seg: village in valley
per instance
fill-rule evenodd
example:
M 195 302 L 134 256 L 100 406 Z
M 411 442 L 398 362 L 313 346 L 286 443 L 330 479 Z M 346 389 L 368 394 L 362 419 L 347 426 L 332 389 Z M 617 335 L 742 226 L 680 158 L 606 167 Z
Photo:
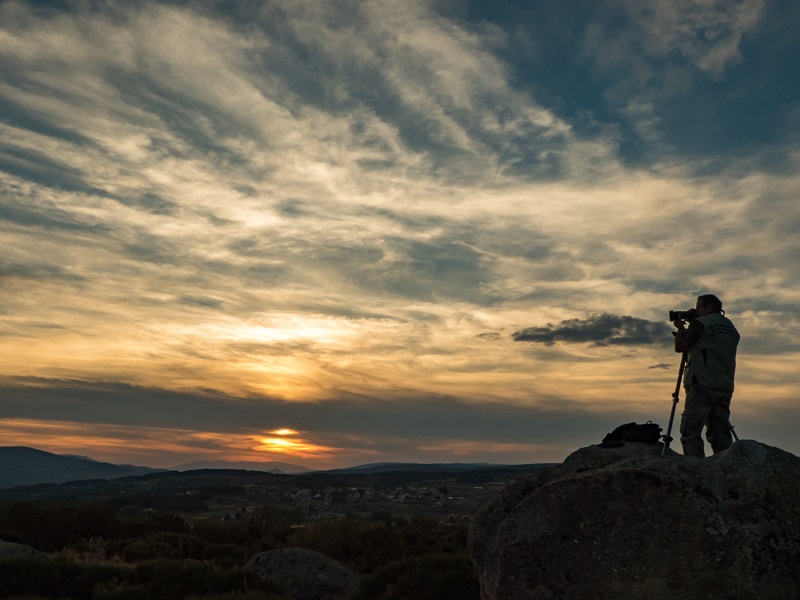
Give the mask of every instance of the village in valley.
M 428 516 L 442 521 L 467 520 L 506 485 L 518 477 L 546 465 L 491 466 L 465 471 L 397 471 L 370 473 L 320 472 L 288 475 L 254 471 L 222 470 L 170 471 L 120 479 L 79 481 L 57 484 L 42 484 L 0 491 L 0 502 L 7 501 L 91 499 L 111 504 L 123 515 L 166 513 L 180 514 L 189 519 L 241 520 L 266 506 L 293 512 L 305 521 L 354 516 L 392 520 Z
M 357 512 L 418 513 L 422 512 L 445 515 L 450 519 L 459 518 L 466 519 L 482 504 L 490 498 L 503 486 L 505 482 L 494 481 L 481 485 L 459 484 L 449 481 L 440 485 L 400 486 L 393 488 L 381 488 L 374 486 L 336 488 L 328 485 L 320 490 L 312 489 L 298 489 L 292 496 L 292 503 L 299 508 L 304 508 L 308 518 L 338 517 L 348 513 Z

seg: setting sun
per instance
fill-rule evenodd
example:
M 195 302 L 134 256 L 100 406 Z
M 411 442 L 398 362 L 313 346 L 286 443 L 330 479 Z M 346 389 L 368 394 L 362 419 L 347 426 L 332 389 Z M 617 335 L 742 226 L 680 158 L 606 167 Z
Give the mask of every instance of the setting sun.
M 292 429 L 282 428 L 268 432 L 276 437 L 258 437 L 258 444 L 252 449 L 259 452 L 285 454 L 300 458 L 319 457 L 331 454 L 335 449 L 316 444 L 309 440 L 302 437 L 300 433 Z
M 297 435 L 297 432 L 291 429 L 285 428 L 280 429 L 269 432 L 274 435 L 286 436 L 293 435 Z

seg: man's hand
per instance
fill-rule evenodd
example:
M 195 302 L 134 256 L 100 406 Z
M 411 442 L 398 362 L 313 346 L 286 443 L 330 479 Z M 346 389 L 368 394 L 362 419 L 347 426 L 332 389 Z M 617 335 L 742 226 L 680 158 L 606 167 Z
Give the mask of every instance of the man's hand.
M 685 352 L 698 341 L 703 334 L 704 326 L 701 319 L 695 318 L 688 322 L 688 328 L 686 328 L 686 319 L 679 319 L 672 322 L 677 329 L 674 333 L 675 337 L 675 348 L 676 352 Z

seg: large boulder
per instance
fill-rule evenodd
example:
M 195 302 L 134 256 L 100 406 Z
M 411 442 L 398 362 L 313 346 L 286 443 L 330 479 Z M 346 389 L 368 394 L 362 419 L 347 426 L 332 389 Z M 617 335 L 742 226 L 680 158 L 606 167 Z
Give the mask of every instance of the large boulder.
M 256 554 L 248 561 L 247 566 L 255 571 L 263 578 L 275 583 L 283 589 L 290 600 L 337 600 L 357 586 L 362 576 L 323 554 L 300 548 L 281 548 Z
M 662 459 L 660 445 L 629 442 L 618 448 L 589 447 L 578 450 L 554 468 L 517 480 L 477 514 L 470 531 L 469 549 L 479 573 L 482 600 L 620 600 L 724 600 L 744 598 L 775 599 L 800 598 L 800 458 L 779 449 L 746 439 L 709 458 L 687 458 L 670 451 Z
M 47 557 L 47 555 L 27 545 L 0 540 L 0 560 L 9 560 L 35 558 L 43 559 Z

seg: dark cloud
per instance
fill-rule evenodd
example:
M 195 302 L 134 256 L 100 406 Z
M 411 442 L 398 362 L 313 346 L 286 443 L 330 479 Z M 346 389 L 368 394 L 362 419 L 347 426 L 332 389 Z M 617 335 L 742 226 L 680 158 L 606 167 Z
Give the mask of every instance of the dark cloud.
M 8 146 L 0 149 L 0 170 L 20 178 L 38 183 L 42 185 L 62 190 L 92 194 L 109 197 L 109 193 L 93 186 L 84 180 L 84 174 L 53 158 L 36 151 Z
M 442 298 L 466 300 L 482 305 L 489 305 L 499 299 L 486 291 L 485 284 L 493 277 L 485 256 L 466 245 L 444 238 L 423 242 L 405 239 L 388 240 L 388 244 L 397 251 L 400 258 L 379 274 L 384 289 L 393 294 L 421 299 L 427 301 Z
M 160 265 L 173 265 L 185 262 L 185 258 L 177 245 L 166 238 L 150 234 L 142 233 L 137 233 L 132 241 L 122 244 L 122 250 L 127 257 L 138 262 L 150 263 Z
M 123 204 L 132 208 L 139 209 L 154 215 L 165 215 L 174 216 L 178 211 L 178 205 L 152 192 L 147 192 L 140 195 L 129 198 L 121 198 L 117 200 Z
M 544 398 L 544 406 L 519 406 L 469 402 L 462 399 L 430 394 L 393 400 L 370 398 L 370 402 L 359 399 L 332 398 L 324 402 L 291 402 L 269 397 L 236 397 L 211 389 L 182 392 L 112 382 L 37 378 L 0 378 L 0 418 L 42 419 L 43 414 L 50 420 L 115 426 L 108 436 L 141 441 L 136 435 L 147 435 L 140 430 L 127 437 L 120 427 L 150 427 L 246 436 L 280 427 L 294 428 L 318 442 L 331 443 L 345 449 L 370 448 L 378 459 L 393 460 L 412 459 L 427 462 L 448 459 L 447 443 L 465 441 L 475 445 L 477 456 L 481 455 L 480 444 L 520 444 L 543 445 L 562 449 L 564 456 L 575 449 L 599 442 L 607 432 L 621 423 L 653 421 L 665 426 L 669 406 L 659 400 L 637 409 L 603 406 L 601 410 L 589 410 L 565 396 Z M 776 421 L 770 411 L 744 412 L 735 420 L 740 434 L 791 450 L 797 446 L 792 424 L 797 420 L 798 407 L 787 397 L 783 421 Z M 514 451 L 507 460 L 518 462 L 536 462 L 541 459 Z M 442 450 L 429 451 L 420 449 L 440 442 Z M 169 464 L 166 453 L 161 463 Z
M 277 278 L 283 281 L 290 276 L 301 279 L 309 285 L 328 285 L 333 282 L 350 292 L 360 291 L 367 295 L 396 296 L 424 301 L 439 299 L 460 299 L 486 305 L 494 304 L 499 298 L 488 292 L 486 284 L 492 280 L 491 257 L 468 244 L 474 237 L 469 228 L 453 227 L 446 232 L 425 241 L 418 241 L 409 236 L 390 236 L 375 238 L 366 235 L 362 238 L 348 239 L 345 232 L 331 230 L 323 236 L 313 231 L 303 238 L 294 232 L 271 231 L 269 236 L 239 238 L 226 246 L 236 254 L 249 260 L 250 265 L 240 270 L 247 279 L 256 282 L 272 282 Z
M 35 113 L 31 107 L 27 107 L 13 101 L 6 97 L 0 95 L 0 113 L 3 121 L 11 125 L 25 129 L 35 133 L 69 142 L 79 146 L 89 146 L 93 144 L 91 139 L 73 130 L 62 127 L 58 124 L 52 122 L 52 116 Z M 9 75 L 7 81 L 12 82 L 15 78 Z M 25 85 L 30 89 L 30 82 L 26 80 Z
M 287 198 L 277 203 L 275 207 L 280 214 L 285 217 L 305 217 L 316 212 L 312 206 L 307 202 L 299 199 Z
M 164 157 L 181 158 L 199 154 L 206 156 L 220 167 L 242 167 L 250 164 L 250 158 L 245 154 L 236 151 L 218 142 L 225 137 L 233 135 L 250 138 L 254 133 L 252 129 L 237 121 L 231 114 L 176 86 L 163 82 L 156 74 L 135 73 L 112 73 L 108 75 L 108 83 L 117 87 L 127 107 L 153 114 L 159 115 L 164 129 L 159 138 L 150 141 L 151 150 Z
M 501 338 L 500 334 L 496 332 L 486 332 L 488 333 L 483 333 L 476 336 L 477 337 L 484 340 L 491 341 L 497 340 Z
M 414 231 L 429 230 L 436 228 L 452 227 L 453 223 L 438 215 L 434 215 L 415 213 L 403 213 L 383 207 L 366 207 L 358 210 L 355 214 L 359 216 L 374 217 L 379 217 L 386 220 L 392 224 L 397 224 Z
M 601 414 L 584 409 L 564 398 L 551 398 L 550 408 L 516 406 L 470 402 L 462 399 L 432 394 L 390 399 L 331 398 L 323 402 L 291 402 L 263 396 L 250 398 L 234 397 L 208 389 L 194 392 L 179 392 L 115 382 L 36 378 L 0 378 L 0 395 L 5 399 L 0 408 L 0 418 L 20 418 L 39 419 L 43 415 L 52 420 L 149 427 L 178 428 L 241 434 L 279 427 L 291 427 L 303 431 L 371 439 L 377 448 L 383 448 L 383 439 L 400 438 L 423 440 L 463 440 L 505 443 L 565 444 L 575 448 L 600 441 L 609 428 L 634 419 L 654 419 L 656 414 L 629 414 L 607 410 Z
M 181 304 L 206 308 L 220 309 L 223 308 L 224 304 L 221 300 L 206 296 L 182 295 L 176 301 Z
M 101 224 L 88 222 L 81 222 L 79 217 L 56 207 L 39 207 L 32 205 L 26 207 L 3 203 L 0 198 L 0 222 L 5 221 L 26 227 L 39 228 L 56 231 L 57 230 L 82 234 L 93 234 L 100 235 L 109 233 L 109 228 Z
M 659 363 L 648 367 L 649 369 L 660 370 L 667 370 L 673 368 L 673 365 L 669 363 Z
M 36 262 L 29 263 L 25 264 L 17 262 L 11 262 L 0 259 L 0 281 L 10 278 L 16 278 L 32 280 L 56 280 L 76 282 L 84 281 L 85 278 L 69 270 L 60 266 Z
M 574 343 L 590 343 L 596 346 L 627 346 L 671 343 L 670 328 L 666 325 L 629 316 L 602 314 L 583 319 L 571 319 L 562 321 L 557 325 L 549 324 L 544 327 L 531 327 L 512 333 L 513 341 L 541 343 L 551 345 L 557 342 Z
M 490 23 L 502 29 L 513 42 L 495 48 L 521 86 L 529 87 L 539 102 L 570 123 L 577 135 L 593 137 L 610 133 L 618 140 L 619 157 L 632 164 L 663 162 L 666 153 L 675 157 L 696 156 L 698 171 L 713 162 L 708 172 L 716 172 L 730 160 L 745 153 L 764 155 L 763 169 L 791 167 L 790 152 L 774 152 L 777 141 L 782 149 L 792 143 L 793 128 L 786 126 L 793 116 L 798 80 L 785 58 L 797 54 L 799 39 L 795 33 L 800 20 L 800 5 L 777 1 L 728 3 L 676 2 L 662 8 L 631 2 L 562 2 L 547 0 L 536 2 L 471 3 L 472 19 L 464 26 L 477 28 Z M 683 19 L 670 24 L 666 19 Z

